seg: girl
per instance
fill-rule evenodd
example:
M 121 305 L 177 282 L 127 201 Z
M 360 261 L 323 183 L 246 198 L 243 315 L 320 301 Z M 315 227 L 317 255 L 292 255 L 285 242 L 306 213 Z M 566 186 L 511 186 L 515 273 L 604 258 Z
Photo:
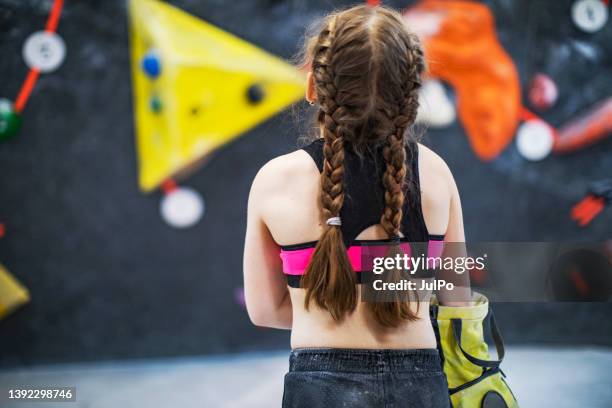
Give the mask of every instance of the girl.
M 302 149 L 272 160 L 262 167 L 254 180 L 249 199 L 244 264 L 246 305 L 252 322 L 257 325 L 291 330 L 290 370 L 285 379 L 283 407 L 449 407 L 448 391 L 426 305 L 398 300 L 383 303 L 363 302 L 358 267 L 361 247 L 374 243 L 425 242 L 435 240 L 464 242 L 464 233 L 460 200 L 451 172 L 439 156 L 408 138 L 408 131 L 417 114 L 419 89 L 425 65 L 423 53 L 417 37 L 408 30 L 398 13 L 383 7 L 358 6 L 324 17 L 316 34 L 306 40 L 305 53 L 311 69 L 307 76 L 306 99 L 317 108 L 317 121 L 320 137 Z

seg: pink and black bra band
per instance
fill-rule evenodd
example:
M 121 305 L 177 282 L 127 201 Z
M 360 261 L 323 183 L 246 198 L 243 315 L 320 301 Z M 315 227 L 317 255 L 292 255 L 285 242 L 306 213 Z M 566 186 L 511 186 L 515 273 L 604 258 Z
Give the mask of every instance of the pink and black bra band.
M 356 274 L 357 283 L 363 283 L 363 273 L 371 273 L 372 269 L 372 258 L 386 256 L 389 244 L 394 242 L 391 240 L 363 240 L 359 241 L 355 241 L 347 248 L 347 254 L 352 267 Z M 282 260 L 283 272 L 287 276 L 288 285 L 299 289 L 301 278 L 304 275 L 316 246 L 316 241 L 306 243 L 286 246 L 282 246 L 280 256 Z M 410 243 L 405 239 L 400 239 L 400 247 L 403 252 L 410 256 L 416 252 L 420 252 L 429 257 L 436 257 L 442 254 L 444 243 L 444 236 L 434 235 L 430 235 L 429 241 L 425 243 Z M 431 277 L 427 271 L 423 271 L 418 277 L 423 278 Z

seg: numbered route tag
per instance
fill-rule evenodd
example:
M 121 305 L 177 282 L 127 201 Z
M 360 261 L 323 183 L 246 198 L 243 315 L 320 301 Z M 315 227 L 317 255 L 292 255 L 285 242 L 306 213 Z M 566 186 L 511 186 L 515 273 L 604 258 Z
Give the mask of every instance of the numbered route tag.
M 596 32 L 603 28 L 608 19 L 608 12 L 607 5 L 601 0 L 576 0 L 572 6 L 572 18 L 577 27 L 586 32 L 591 33 Z
M 39 31 L 30 35 L 25 42 L 23 49 L 23 57 L 27 66 L 32 69 L 37 69 L 43 73 L 51 72 L 57 69 L 62 63 L 65 57 L 66 49 L 64 41 L 57 33 L 44 31 Z

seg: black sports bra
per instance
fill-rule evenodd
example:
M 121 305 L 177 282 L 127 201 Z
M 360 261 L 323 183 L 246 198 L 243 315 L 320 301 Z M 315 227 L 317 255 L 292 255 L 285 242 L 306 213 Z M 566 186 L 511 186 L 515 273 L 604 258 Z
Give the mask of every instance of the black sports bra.
M 342 222 L 341 230 L 345 239 L 345 245 L 348 247 L 362 231 L 368 227 L 379 223 L 385 205 L 384 200 L 384 189 L 382 181 L 385 166 L 381 149 L 377 149 L 376 153 L 361 157 L 348 148 L 345 153 L 345 199 L 340 215 Z M 411 168 L 408 181 L 408 189 L 403 210 L 403 216 L 401 230 L 404 236 L 411 242 L 426 242 L 429 237 L 423 216 L 421 205 L 418 158 L 418 144 L 411 143 L 406 146 L 407 165 Z M 318 139 L 303 148 L 312 158 L 321 172 L 323 168 L 323 139 Z
M 385 165 L 380 148 L 367 155 L 361 156 L 347 148 L 345 155 L 344 192 L 345 197 L 340 216 L 342 222 L 341 229 L 354 271 L 359 272 L 357 267 L 361 246 L 387 242 L 390 240 L 356 240 L 357 236 L 364 230 L 373 225 L 379 224 L 384 207 L 384 187 L 382 181 Z M 431 246 L 440 246 L 444 239 L 444 235 L 429 235 L 422 212 L 418 162 L 418 144 L 409 142 L 406 147 L 407 164 L 411 170 L 407 181 L 408 187 L 403 212 L 401 231 L 404 236 L 401 242 L 429 242 Z M 280 255 L 283 262 L 283 271 L 287 276 L 289 286 L 299 287 L 301 278 L 308 264 L 317 242 L 316 241 L 282 246 Z M 302 149 L 312 157 L 320 172 L 323 168 L 323 139 L 317 139 Z

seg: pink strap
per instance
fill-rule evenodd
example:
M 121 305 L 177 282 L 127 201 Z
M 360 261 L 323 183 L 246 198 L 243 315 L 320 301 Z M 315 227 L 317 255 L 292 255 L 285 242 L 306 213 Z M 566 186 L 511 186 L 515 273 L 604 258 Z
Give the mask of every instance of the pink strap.
M 430 240 L 428 243 L 428 257 L 439 257 L 442 255 L 444 247 L 444 241 L 442 240 Z
M 293 250 L 281 250 L 280 256 L 283 264 L 283 272 L 288 275 L 303 275 L 309 263 L 315 248 L 310 247 Z M 371 270 L 372 265 L 362 265 L 362 260 L 370 260 L 376 257 L 386 256 L 387 244 L 380 245 L 360 245 L 350 246 L 347 251 L 348 258 L 354 271 Z M 441 254 L 443 245 L 443 241 L 429 241 L 428 254 L 434 253 L 428 256 L 438 256 L 434 254 L 440 252 Z M 403 252 L 410 256 L 411 250 L 409 243 L 402 243 L 400 246 Z M 441 243 L 442 245 L 437 245 L 432 250 L 432 243 L 436 242 Z

